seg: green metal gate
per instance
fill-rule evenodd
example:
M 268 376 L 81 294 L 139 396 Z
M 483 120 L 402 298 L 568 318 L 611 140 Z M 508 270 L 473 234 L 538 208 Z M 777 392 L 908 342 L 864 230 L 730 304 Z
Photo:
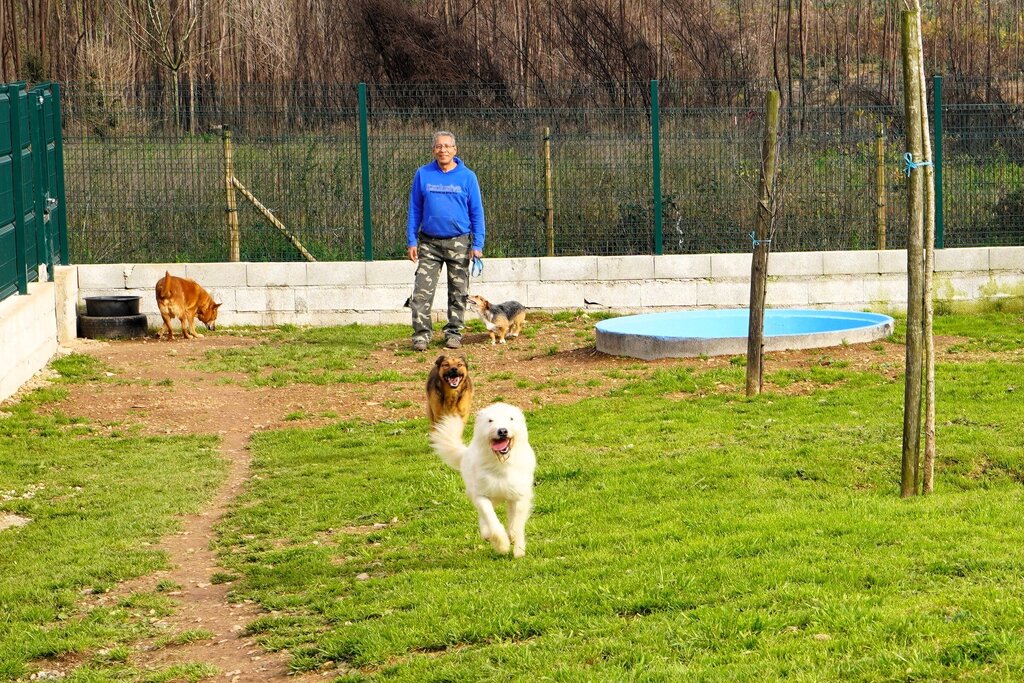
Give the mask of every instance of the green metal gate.
M 60 89 L 56 83 L 44 83 L 27 90 L 25 83 L 0 84 L 0 300 L 17 293 L 26 294 L 28 283 L 38 279 L 39 265 L 46 264 L 51 278 L 53 265 L 68 264 L 68 252 L 64 195 L 63 152 L 60 109 Z

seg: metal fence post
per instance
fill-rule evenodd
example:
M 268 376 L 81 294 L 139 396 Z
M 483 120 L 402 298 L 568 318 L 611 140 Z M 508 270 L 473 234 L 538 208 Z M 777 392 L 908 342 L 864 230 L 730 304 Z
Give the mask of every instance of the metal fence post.
M 54 157 L 57 168 L 56 177 L 56 189 L 57 195 L 56 218 L 58 222 L 58 238 L 61 263 L 65 265 L 70 265 L 65 198 L 63 137 L 60 87 L 58 83 L 51 83 L 54 135 Z
M 12 178 L 15 214 L 14 219 L 16 252 L 17 286 L 19 294 L 28 294 L 28 285 L 26 251 L 28 239 L 25 222 L 24 191 L 21 126 L 23 117 L 27 115 L 21 108 L 21 93 L 25 86 L 24 82 L 11 84 L 8 89 L 9 99 L 12 152 Z
M 42 263 L 46 265 L 48 275 L 52 277 L 51 261 L 54 246 L 49 238 L 46 223 L 44 188 L 47 175 L 46 168 L 46 147 L 44 98 L 41 92 L 34 89 L 27 92 L 27 109 L 25 113 L 29 119 L 29 137 L 31 144 L 31 165 L 33 180 L 33 190 L 34 216 L 37 264 Z
M 372 222 L 370 195 L 370 175 L 369 168 L 368 133 L 367 89 L 365 82 L 359 82 L 358 89 L 360 155 L 362 194 L 364 242 L 364 261 L 373 261 Z
M 660 141 L 660 115 L 658 79 L 650 81 L 651 104 L 652 167 L 654 207 L 654 254 L 660 256 L 663 252 L 663 227 L 662 204 Z
M 943 199 L 942 182 L 942 166 L 943 162 L 942 149 L 942 75 L 935 75 L 933 79 L 934 131 L 934 155 L 935 213 L 935 247 L 940 249 L 944 247 Z
M 886 250 L 887 217 L 887 205 L 885 152 L 886 142 L 884 124 L 876 123 L 875 158 L 875 185 L 876 205 L 875 224 L 876 238 L 875 249 L 880 250 Z

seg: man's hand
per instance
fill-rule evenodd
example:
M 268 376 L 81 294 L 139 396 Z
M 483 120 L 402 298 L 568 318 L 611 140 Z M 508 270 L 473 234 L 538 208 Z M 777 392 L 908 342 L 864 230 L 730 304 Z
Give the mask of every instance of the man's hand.
M 410 246 L 407 251 L 408 259 L 413 262 L 416 262 L 418 259 L 418 250 L 417 246 Z
M 482 258 L 483 254 L 482 250 L 473 250 L 473 256 L 477 258 Z

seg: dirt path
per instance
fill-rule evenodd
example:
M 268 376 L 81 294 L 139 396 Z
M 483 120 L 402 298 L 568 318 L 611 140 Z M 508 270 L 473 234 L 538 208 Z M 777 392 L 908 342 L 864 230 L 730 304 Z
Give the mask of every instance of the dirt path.
M 194 369 L 191 362 L 210 349 L 249 344 L 249 340 L 233 338 L 209 338 L 193 344 L 156 342 L 152 340 L 109 343 L 81 340 L 73 344 L 72 350 L 101 358 L 113 375 L 114 383 L 73 385 L 59 409 L 112 428 L 130 427 L 150 434 L 210 434 L 220 436 L 220 452 L 228 466 L 225 480 L 204 511 L 181 519 L 182 531 L 163 540 L 159 548 L 167 553 L 170 569 L 124 583 L 111 592 L 98 597 L 97 602 L 111 602 L 136 591 L 154 591 L 160 584 L 180 587 L 166 593 L 176 601 L 178 610 L 159 624 L 167 635 L 202 629 L 213 636 L 190 644 L 156 647 L 152 641 L 136 643 L 131 663 L 142 668 L 161 668 L 179 664 L 200 662 L 216 666 L 225 680 L 240 682 L 313 680 L 314 676 L 289 676 L 288 653 L 267 653 L 243 634 L 246 625 L 262 613 L 257 604 L 229 602 L 230 582 L 213 582 L 216 573 L 226 575 L 212 549 L 216 524 L 226 515 L 231 501 L 240 494 L 250 474 L 251 455 L 247 447 L 254 431 L 279 423 L 287 407 L 269 400 L 254 400 L 250 392 L 236 384 L 223 383 L 223 377 Z
M 224 573 L 211 549 L 216 536 L 214 529 L 248 481 L 251 461 L 248 443 L 255 432 L 285 426 L 310 426 L 339 419 L 381 420 L 423 417 L 422 380 L 438 352 L 405 354 L 406 341 L 385 344 L 366 361 L 367 367 L 392 368 L 408 380 L 385 387 L 340 385 L 257 388 L 241 386 L 242 375 L 205 372 L 195 364 L 207 351 L 251 345 L 257 340 L 239 336 L 218 335 L 188 342 L 160 342 L 153 339 L 112 342 L 77 340 L 71 350 L 100 358 L 112 374 L 103 381 L 69 385 L 69 397 L 53 407 L 69 415 L 85 417 L 100 428 L 160 435 L 206 434 L 220 437 L 221 453 L 228 465 L 227 478 L 203 512 L 182 519 L 182 532 L 164 539 L 159 548 L 167 552 L 171 568 L 124 584 L 94 600 L 108 603 L 135 591 L 154 591 L 159 583 L 181 586 L 169 593 L 178 602 L 178 610 L 161 624 L 168 635 L 201 628 L 215 636 L 187 645 L 154 647 L 152 642 L 137 643 L 130 663 L 142 667 L 164 667 L 176 664 L 202 662 L 219 667 L 223 680 L 240 681 L 323 680 L 316 674 L 288 676 L 288 653 L 267 653 L 243 634 L 245 626 L 262 613 L 255 603 L 232 604 L 228 599 L 231 583 L 213 583 L 214 574 Z M 675 359 L 646 363 L 598 354 L 587 335 L 593 323 L 550 327 L 542 340 L 501 347 L 489 346 L 484 335 L 468 335 L 463 352 L 469 359 L 477 390 L 475 408 L 499 398 L 532 409 L 548 404 L 573 402 L 600 394 L 661 367 L 688 366 L 698 370 L 729 366 L 729 358 Z M 852 368 L 871 366 L 898 373 L 902 360 L 902 346 L 887 343 L 882 351 L 862 345 L 770 355 L 766 370 L 820 364 L 823 357 L 845 362 Z

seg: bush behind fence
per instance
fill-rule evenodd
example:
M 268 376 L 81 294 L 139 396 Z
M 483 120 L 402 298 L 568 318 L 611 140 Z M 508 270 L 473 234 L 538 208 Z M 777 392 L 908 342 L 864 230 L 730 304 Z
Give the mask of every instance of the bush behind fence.
M 232 125 L 235 174 L 319 260 L 359 260 L 365 257 L 357 88 L 308 89 L 312 101 L 265 102 L 256 94 L 227 96 L 175 123 L 151 94 L 78 91 L 66 87 L 65 164 L 71 256 L 76 263 L 228 260 L 222 139 L 217 122 Z M 443 128 L 457 133 L 461 157 L 480 177 L 487 215 L 489 256 L 539 256 L 547 253 L 544 129 L 549 128 L 555 255 L 650 254 L 655 249 L 651 111 L 646 107 L 572 103 L 509 107 L 496 98 L 484 105 L 433 87 L 371 90 L 367 112 L 373 259 L 404 258 L 406 212 L 410 179 L 417 167 L 430 160 L 430 133 Z M 906 203 L 899 107 L 816 107 L 784 110 L 780 204 L 773 250 L 875 249 L 878 202 L 884 200 L 887 247 L 904 246 Z M 663 84 L 659 112 L 664 253 L 746 252 L 754 225 L 762 118 L 761 102 L 750 96 L 739 106 L 688 106 L 681 85 Z M 1024 132 L 1019 104 L 948 104 L 944 109 L 945 246 L 1024 244 Z M 294 246 L 240 197 L 241 259 L 247 261 L 301 260 Z M 876 127 L 882 124 L 884 183 L 877 185 Z

